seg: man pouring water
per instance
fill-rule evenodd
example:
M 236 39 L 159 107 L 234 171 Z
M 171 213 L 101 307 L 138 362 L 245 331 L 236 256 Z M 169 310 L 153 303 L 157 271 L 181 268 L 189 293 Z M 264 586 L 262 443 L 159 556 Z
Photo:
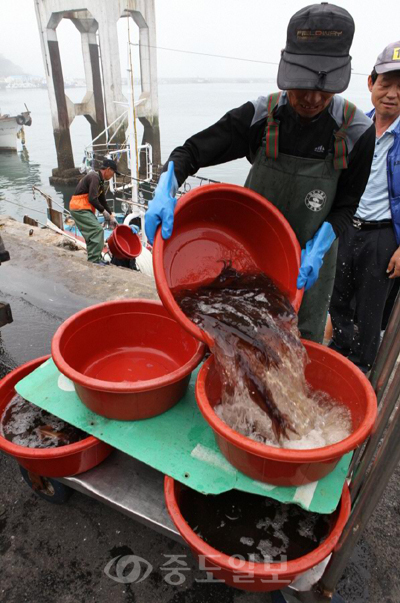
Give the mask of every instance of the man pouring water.
M 193 136 L 171 153 L 146 216 L 145 228 L 148 239 L 152 242 L 157 228 L 161 223 L 163 239 L 171 237 L 177 189 L 189 175 L 195 174 L 199 169 L 244 157 L 252 164 L 245 186 L 264 196 L 280 210 L 293 228 L 302 249 L 301 265 L 296 287 L 306 289 L 299 313 L 299 329 L 304 338 L 321 342 L 334 280 L 337 250 L 337 238 L 351 221 L 367 182 L 374 151 L 375 131 L 373 122 L 351 103 L 336 94 L 348 88 L 351 72 L 351 58 L 349 53 L 354 33 L 354 21 L 346 9 L 327 3 L 309 5 L 295 14 L 288 24 L 286 47 L 282 52 L 277 81 L 280 90 L 229 111 L 215 124 Z

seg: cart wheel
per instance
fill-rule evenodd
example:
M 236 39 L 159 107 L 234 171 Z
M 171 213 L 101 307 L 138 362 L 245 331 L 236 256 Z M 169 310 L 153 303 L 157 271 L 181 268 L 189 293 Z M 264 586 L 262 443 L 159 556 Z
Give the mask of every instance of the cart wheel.
M 50 503 L 57 504 L 62 504 L 66 502 L 73 493 L 73 489 L 57 481 L 56 479 L 37 475 L 26 470 L 24 467 L 20 466 L 20 471 L 23 478 L 30 488 L 34 491 L 36 495 Z

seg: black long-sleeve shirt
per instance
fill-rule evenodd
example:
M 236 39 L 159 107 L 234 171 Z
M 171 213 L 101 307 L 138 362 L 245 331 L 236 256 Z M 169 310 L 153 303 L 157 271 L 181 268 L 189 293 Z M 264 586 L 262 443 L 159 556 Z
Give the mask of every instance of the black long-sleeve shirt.
M 104 181 L 101 172 L 91 171 L 81 179 L 76 187 L 74 195 L 89 194 L 89 201 L 101 214 L 105 210 L 111 214 L 112 212 L 106 200 L 104 186 Z
M 226 113 L 218 122 L 188 139 L 183 146 L 177 147 L 171 154 L 169 159 L 174 161 L 175 173 L 180 186 L 189 175 L 193 175 L 201 168 L 220 164 L 244 157 L 252 164 L 261 145 L 266 128 L 267 108 L 267 97 L 260 97 L 255 101 L 249 102 Z M 348 168 L 343 170 L 339 178 L 336 196 L 331 211 L 325 220 L 330 222 L 337 237 L 351 220 L 355 212 L 368 180 L 375 144 L 375 127 L 372 121 L 357 109 L 353 119 L 347 131 Z M 294 156 L 318 159 L 324 159 L 334 149 L 334 132 L 340 128 L 343 118 L 344 99 L 336 94 L 327 108 L 314 119 L 305 121 L 295 112 L 287 101 L 287 95 L 283 91 L 274 116 L 279 122 L 279 152 Z

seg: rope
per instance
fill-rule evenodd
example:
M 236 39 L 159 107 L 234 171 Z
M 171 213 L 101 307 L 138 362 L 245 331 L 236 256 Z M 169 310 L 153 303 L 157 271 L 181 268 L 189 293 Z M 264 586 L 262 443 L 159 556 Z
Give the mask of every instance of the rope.
M 107 143 L 108 141 L 108 132 L 107 115 L 107 111 L 106 100 L 104 92 L 104 76 L 102 56 L 99 33 L 97 30 L 96 35 L 96 39 L 98 48 L 98 52 L 100 67 L 101 76 L 102 84 L 103 110 L 105 130 L 104 131 L 106 138 Z
M 151 45 L 146 45 L 140 44 L 140 46 L 149 48 L 153 48 L 175 52 L 205 56 L 220 58 L 243 61 L 247 62 L 267 64 L 273 65 L 277 65 L 280 63 L 273 62 L 256 60 L 230 56 L 213 54 L 209 53 L 205 53 L 192 51 L 188 51 L 177 49 L 163 47 Z M 134 46 L 139 46 L 139 44 L 132 44 Z
M 130 18 L 128 17 L 128 40 L 129 56 L 130 68 L 131 90 L 132 102 L 133 118 L 134 132 L 135 144 L 136 166 L 136 175 L 139 180 L 139 165 L 138 144 L 137 135 L 136 116 L 136 112 L 134 98 L 134 84 L 133 69 L 131 48 L 130 35 L 130 25 L 129 27 Z M 131 169 L 132 172 L 132 166 Z
M 19 207 L 33 211 L 37 213 L 39 213 L 43 214 L 47 216 L 47 212 L 42 211 L 31 207 L 25 206 L 19 203 L 14 202 L 7 199 L 2 200 L 6 203 L 9 203 L 15 205 Z
M 215 54 L 183 50 L 164 47 L 152 45 L 146 45 L 135 43 L 130 44 L 134 46 L 139 46 L 175 52 L 181 52 L 179 53 L 189 54 L 219 58 L 255 63 L 264 64 L 275 65 L 279 65 L 279 62 L 263 61 L 261 60 L 249 59 L 241 57 L 236 57 L 224 55 Z M 364 73 L 351 71 L 352 75 L 358 75 L 367 76 L 371 73 Z

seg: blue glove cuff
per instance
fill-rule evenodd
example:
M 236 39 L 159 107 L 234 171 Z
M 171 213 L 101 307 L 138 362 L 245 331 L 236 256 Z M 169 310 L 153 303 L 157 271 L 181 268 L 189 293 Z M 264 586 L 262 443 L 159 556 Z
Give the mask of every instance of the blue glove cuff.
M 171 236 L 173 227 L 174 210 L 176 205 L 176 200 L 175 196 L 178 189 L 178 184 L 174 172 L 174 163 L 170 160 L 167 171 L 162 173 L 155 191 L 154 197 L 150 203 L 145 216 L 145 229 L 146 235 L 150 243 L 153 244 L 155 234 L 158 226 L 162 224 L 162 235 L 165 240 Z
M 297 288 L 300 289 L 304 287 L 307 291 L 316 281 L 325 255 L 330 248 L 336 237 L 331 224 L 328 222 L 324 222 L 312 239 L 307 242 L 305 248 L 301 254 L 301 265 L 297 281 Z
M 178 188 L 178 183 L 175 176 L 174 171 L 174 163 L 175 162 L 171 161 L 168 163 L 168 167 L 167 171 L 162 173 L 159 180 L 155 193 L 160 192 L 175 198 Z
M 316 244 L 320 250 L 325 254 L 330 248 L 336 238 L 336 236 L 332 226 L 329 222 L 324 222 L 318 230 L 315 235 L 313 239 L 314 243 L 313 248 Z

